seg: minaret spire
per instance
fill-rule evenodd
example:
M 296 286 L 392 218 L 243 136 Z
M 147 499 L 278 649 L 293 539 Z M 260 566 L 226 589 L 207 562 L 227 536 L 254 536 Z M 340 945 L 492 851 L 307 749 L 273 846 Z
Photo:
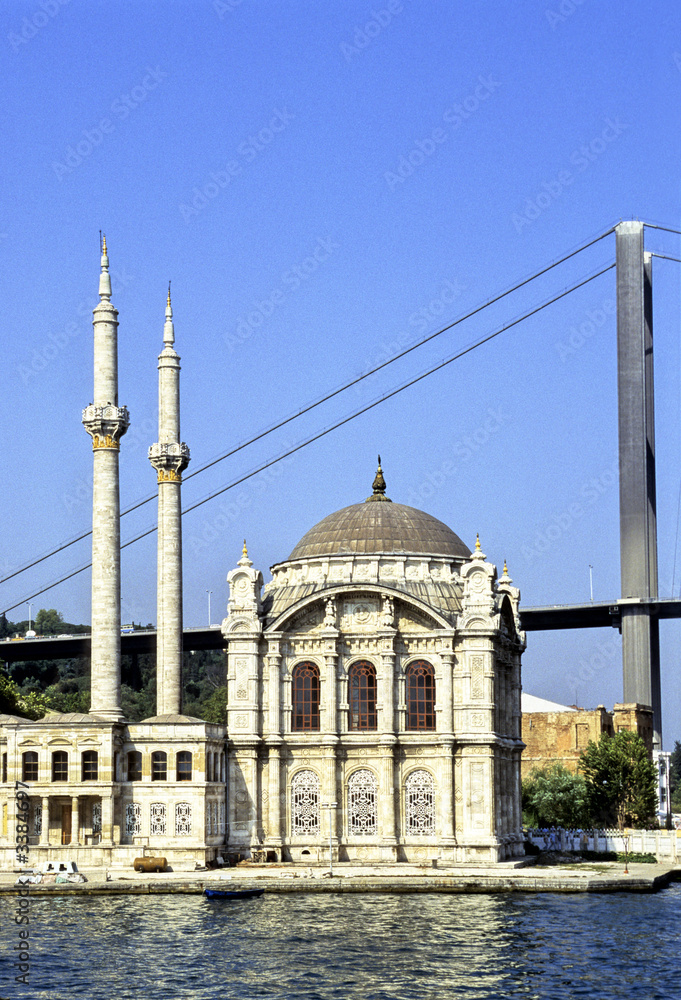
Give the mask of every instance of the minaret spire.
M 118 312 L 111 303 L 111 285 L 106 240 L 102 237 L 99 291 L 100 301 L 93 311 L 94 351 L 94 400 L 83 412 L 83 425 L 92 438 L 93 456 L 92 592 L 91 645 L 91 714 L 112 721 L 122 721 L 120 666 L 121 655 L 120 610 L 120 543 L 119 442 L 130 424 L 127 408 L 118 406 L 117 334 Z
M 149 448 L 149 460 L 157 471 L 158 491 L 157 610 L 157 715 L 176 715 L 181 713 L 181 678 L 183 626 L 182 589 L 181 475 L 190 460 L 189 448 L 180 439 L 180 393 L 179 389 L 180 359 L 174 348 L 174 327 L 169 283 L 166 306 L 163 338 L 164 346 L 158 358 L 159 384 L 159 441 Z

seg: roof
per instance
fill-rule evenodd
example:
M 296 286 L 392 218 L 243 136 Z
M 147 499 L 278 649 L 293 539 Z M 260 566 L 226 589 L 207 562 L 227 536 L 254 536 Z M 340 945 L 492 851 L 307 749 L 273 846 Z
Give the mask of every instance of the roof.
M 364 501 L 341 509 L 329 515 L 312 527 L 301 539 L 290 554 L 288 562 L 311 557 L 338 555 L 417 554 L 461 559 L 470 556 L 470 551 L 465 544 L 447 525 L 423 511 L 399 503 Z
M 521 710 L 524 714 L 536 712 L 541 712 L 545 713 L 554 712 L 573 712 L 577 710 L 573 707 L 567 706 L 544 699 L 522 692 L 521 697 Z
M 205 720 L 180 714 L 164 714 L 142 720 L 131 725 L 162 724 L 198 724 L 203 725 L 207 724 Z

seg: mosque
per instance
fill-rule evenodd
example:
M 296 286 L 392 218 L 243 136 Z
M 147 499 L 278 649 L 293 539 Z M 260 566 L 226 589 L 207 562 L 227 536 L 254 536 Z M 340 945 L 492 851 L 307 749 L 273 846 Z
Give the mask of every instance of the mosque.
M 129 421 L 127 408 L 118 404 L 117 355 L 118 314 L 111 302 L 108 251 L 103 241 L 98 305 L 94 311 L 94 400 L 82 413 L 93 448 L 93 513 L 91 707 L 88 714 L 49 714 L 37 722 L 1 715 L 0 860 L 5 868 L 15 865 L 17 836 L 27 836 L 31 863 L 68 858 L 82 865 L 126 865 L 139 855 L 164 855 L 171 864 L 206 862 L 231 853 L 256 860 L 308 862 L 325 858 L 358 862 L 496 862 L 523 855 L 520 779 L 521 741 L 521 655 L 526 643 L 519 621 L 519 595 L 505 568 L 500 578 L 477 541 L 473 553 L 448 526 L 428 514 L 389 499 L 380 461 L 370 497 L 327 516 L 305 534 L 286 560 L 273 566 L 267 585 L 244 549 L 237 566 L 228 573 L 229 597 L 222 632 L 226 654 L 227 726 L 216 725 L 181 714 L 182 611 L 181 481 L 191 455 L 180 437 L 179 366 L 169 292 L 159 368 L 159 441 L 148 450 L 158 483 L 157 715 L 136 724 L 125 721 L 121 709 L 120 653 L 119 449 Z M 16 781 L 29 794 L 28 832 L 16 809 Z

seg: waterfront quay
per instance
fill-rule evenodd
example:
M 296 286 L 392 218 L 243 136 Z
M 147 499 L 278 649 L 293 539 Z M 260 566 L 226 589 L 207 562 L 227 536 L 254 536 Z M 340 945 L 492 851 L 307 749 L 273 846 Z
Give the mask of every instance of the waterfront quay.
M 561 893 L 654 893 L 681 879 L 681 865 L 629 864 L 627 872 L 622 862 L 588 862 L 576 864 L 544 865 L 510 862 L 486 866 L 454 865 L 431 867 L 401 864 L 361 866 L 345 863 L 335 864 L 332 873 L 324 865 L 262 864 L 243 863 L 234 868 L 218 870 L 167 871 L 162 873 L 138 873 L 128 868 L 84 868 L 86 883 L 65 883 L 43 882 L 25 887 L 16 885 L 19 872 L 0 872 L 0 894 L 14 894 L 27 887 L 31 896 L 79 895 L 202 894 L 207 889 L 263 888 L 269 893 Z

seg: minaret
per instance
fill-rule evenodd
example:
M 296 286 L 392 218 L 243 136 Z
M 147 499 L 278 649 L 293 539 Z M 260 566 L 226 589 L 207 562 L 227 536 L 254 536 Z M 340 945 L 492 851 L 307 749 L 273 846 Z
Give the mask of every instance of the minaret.
M 158 358 L 159 382 L 159 442 L 149 448 L 149 459 L 158 476 L 158 546 L 157 569 L 157 715 L 175 715 L 181 712 L 181 674 L 183 634 L 182 589 L 181 475 L 190 460 L 189 450 L 186 444 L 180 442 L 180 414 L 179 389 L 180 359 L 174 349 L 174 328 L 169 285 L 163 337 L 164 347 Z
M 94 345 L 94 400 L 83 412 L 82 422 L 92 439 L 93 449 L 92 597 L 91 626 L 91 714 L 112 721 L 122 720 L 121 697 L 120 530 L 119 471 L 119 441 L 129 426 L 128 408 L 118 406 L 117 336 L 118 312 L 111 303 L 111 284 L 105 236 L 103 236 L 99 290 L 100 302 L 93 311 Z

